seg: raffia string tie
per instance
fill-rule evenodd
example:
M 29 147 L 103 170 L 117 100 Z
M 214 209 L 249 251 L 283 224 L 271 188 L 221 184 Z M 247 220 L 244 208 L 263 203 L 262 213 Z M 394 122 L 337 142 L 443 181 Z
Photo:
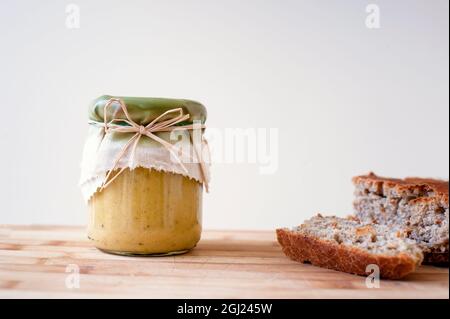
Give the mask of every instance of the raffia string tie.
M 129 160 L 131 164 L 134 163 L 134 158 L 137 146 L 141 137 L 146 136 L 161 144 L 170 152 L 173 157 L 179 164 L 185 173 L 188 172 L 180 157 L 177 155 L 178 150 L 175 146 L 154 134 L 157 132 L 168 132 L 176 130 L 189 130 L 205 128 L 203 124 L 176 126 L 178 124 L 187 120 L 191 116 L 188 114 L 184 114 L 182 108 L 177 108 L 166 111 L 145 126 L 138 124 L 131 119 L 126 104 L 120 99 L 116 98 L 112 98 L 104 105 L 104 121 L 103 126 L 106 133 L 116 132 L 121 133 L 135 133 L 120 151 L 114 163 L 113 167 L 107 174 L 105 179 L 100 188 L 100 192 L 113 182 L 127 167 L 123 167 L 117 172 L 115 172 L 119 165 L 120 161 L 131 147 Z M 125 116 L 126 119 L 120 119 L 114 118 L 107 122 L 107 109 L 114 103 L 118 103 Z M 194 149 L 197 155 L 206 191 L 208 191 L 208 184 L 205 164 L 201 155 L 200 157 L 197 149 L 194 144 Z M 170 114 L 177 114 L 172 118 L 164 120 L 165 117 Z

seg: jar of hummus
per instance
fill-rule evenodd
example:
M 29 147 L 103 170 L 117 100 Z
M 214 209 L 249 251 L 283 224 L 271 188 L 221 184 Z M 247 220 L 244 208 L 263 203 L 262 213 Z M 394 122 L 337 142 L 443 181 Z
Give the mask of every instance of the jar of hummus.
M 97 248 L 106 252 L 124 255 L 170 255 L 184 253 L 196 246 L 201 237 L 203 187 L 207 187 L 209 176 L 208 168 L 203 158 L 207 145 L 203 137 L 204 124 L 206 120 L 206 109 L 199 103 L 188 100 L 102 96 L 94 101 L 89 107 L 89 117 L 90 131 L 84 150 L 82 166 L 81 188 L 89 209 L 88 236 Z

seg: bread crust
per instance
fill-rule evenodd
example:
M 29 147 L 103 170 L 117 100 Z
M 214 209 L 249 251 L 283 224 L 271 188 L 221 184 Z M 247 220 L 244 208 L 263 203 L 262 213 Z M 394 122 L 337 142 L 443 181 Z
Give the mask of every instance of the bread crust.
M 395 190 L 398 194 L 407 193 L 432 194 L 432 197 L 441 202 L 442 205 L 448 206 L 449 202 L 449 181 L 427 178 L 409 177 L 402 179 L 390 178 L 378 176 L 372 172 L 368 174 L 354 177 L 352 180 L 354 184 L 364 183 L 372 189 L 376 189 L 378 193 L 382 194 L 385 189 Z M 423 198 L 431 198 L 425 195 Z M 421 197 L 416 200 L 420 201 Z
M 284 228 L 276 230 L 277 238 L 285 254 L 293 260 L 304 263 L 309 262 L 313 265 L 359 275 L 366 276 L 370 274 L 366 272 L 366 267 L 371 264 L 377 265 L 380 270 L 380 277 L 388 279 L 400 279 L 413 272 L 422 260 L 421 256 L 414 258 L 406 254 L 400 254 L 396 256 L 392 256 L 371 254 L 361 249 L 340 244 L 310 236 Z

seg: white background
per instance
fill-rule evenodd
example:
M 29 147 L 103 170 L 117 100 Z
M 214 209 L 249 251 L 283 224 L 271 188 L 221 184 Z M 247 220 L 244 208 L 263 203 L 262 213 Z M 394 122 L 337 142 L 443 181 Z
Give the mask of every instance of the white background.
M 67 29 L 66 24 L 66 1 L 1 0 L 0 7 L 1 168 L 0 188 L 1 202 L 0 223 L 86 224 L 87 211 L 78 187 L 80 157 L 87 130 L 87 106 L 91 100 L 102 94 L 191 98 L 207 105 L 209 115 L 208 124 L 212 127 L 276 127 L 280 131 L 279 170 L 272 176 L 260 175 L 256 164 L 220 164 L 213 167 L 212 192 L 204 199 L 204 227 L 211 228 L 273 229 L 278 226 L 297 224 L 315 212 L 345 215 L 351 212 L 352 189 L 351 176 L 372 170 L 380 174 L 401 177 L 410 175 L 449 178 L 448 0 L 374 1 L 381 9 L 381 29 L 368 29 L 365 24 L 367 1 L 279 1 L 196 0 L 144 1 L 74 1 L 81 9 L 80 29 Z

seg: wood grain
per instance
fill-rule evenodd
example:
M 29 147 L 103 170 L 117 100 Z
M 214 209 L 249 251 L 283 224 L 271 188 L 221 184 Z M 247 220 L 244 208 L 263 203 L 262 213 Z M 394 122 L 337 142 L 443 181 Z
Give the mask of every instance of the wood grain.
M 86 238 L 84 228 L 65 226 L 0 226 L 0 298 L 449 298 L 449 279 L 448 268 L 424 266 L 401 282 L 382 280 L 380 288 L 366 288 L 365 278 L 293 262 L 283 255 L 272 231 L 205 231 L 197 248 L 184 255 L 168 257 L 123 257 L 106 254 L 96 250 Z M 71 264 L 77 264 L 80 270 L 80 287 L 72 289 L 66 288 L 67 268 Z

